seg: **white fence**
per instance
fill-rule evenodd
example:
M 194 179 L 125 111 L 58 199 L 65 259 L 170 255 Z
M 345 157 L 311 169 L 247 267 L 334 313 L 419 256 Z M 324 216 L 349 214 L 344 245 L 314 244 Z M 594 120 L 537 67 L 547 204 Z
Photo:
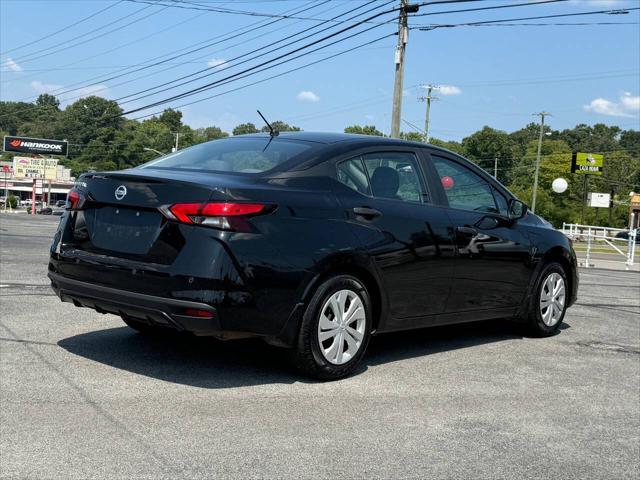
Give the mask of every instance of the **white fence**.
M 594 245 L 612 251 L 617 259 L 624 262 L 626 270 L 631 270 L 634 266 L 636 238 L 638 234 L 637 228 L 631 230 L 589 225 L 571 224 L 563 223 L 562 232 L 573 241 L 586 243 L 586 254 L 583 267 L 590 268 L 595 266 L 592 262 L 592 257 Z M 615 237 L 621 232 L 628 232 L 627 238 Z

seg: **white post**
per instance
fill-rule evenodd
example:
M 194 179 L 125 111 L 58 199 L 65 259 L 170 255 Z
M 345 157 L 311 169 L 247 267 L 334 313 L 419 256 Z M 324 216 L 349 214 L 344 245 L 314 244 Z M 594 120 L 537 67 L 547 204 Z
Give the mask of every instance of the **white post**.
M 628 238 L 627 249 L 627 255 L 626 270 L 630 270 L 633 266 L 634 260 L 635 249 L 636 229 L 634 228 L 635 222 L 635 213 L 631 213 L 629 234 Z
M 592 241 L 592 234 L 591 227 L 589 227 L 588 231 L 587 248 L 585 266 L 585 268 L 590 268 L 590 253 Z

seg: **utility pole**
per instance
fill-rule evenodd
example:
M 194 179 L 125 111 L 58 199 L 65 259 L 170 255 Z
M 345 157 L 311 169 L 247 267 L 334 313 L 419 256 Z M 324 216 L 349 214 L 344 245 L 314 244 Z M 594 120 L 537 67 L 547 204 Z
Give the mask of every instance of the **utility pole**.
M 175 133 L 175 147 L 172 148 L 172 152 L 174 152 L 178 151 L 179 147 L 179 133 L 177 130 Z
M 537 149 L 536 166 L 535 170 L 532 197 L 531 212 L 535 213 L 536 200 L 537 194 L 538 183 L 541 154 L 542 142 L 544 134 L 544 125 L 545 117 L 551 115 L 550 113 L 544 111 L 534 114 L 541 117 L 538 146 Z
M 390 136 L 393 138 L 399 138 L 400 134 L 400 129 L 402 102 L 403 88 L 404 66 L 406 47 L 408 40 L 408 13 L 416 13 L 419 9 L 419 5 L 411 5 L 405 0 L 401 0 L 401 6 L 399 11 L 398 28 L 398 39 L 395 54 L 395 75 L 393 99 L 392 118 Z
M 428 144 L 429 134 L 430 116 L 431 100 L 437 100 L 437 97 L 432 97 L 432 91 L 438 87 L 430 84 L 426 86 L 427 90 L 427 95 L 422 97 L 418 97 L 418 101 L 426 101 L 426 109 L 424 135 L 424 142 Z
M 497 181 L 498 162 L 498 158 L 496 156 L 494 159 L 494 177 Z

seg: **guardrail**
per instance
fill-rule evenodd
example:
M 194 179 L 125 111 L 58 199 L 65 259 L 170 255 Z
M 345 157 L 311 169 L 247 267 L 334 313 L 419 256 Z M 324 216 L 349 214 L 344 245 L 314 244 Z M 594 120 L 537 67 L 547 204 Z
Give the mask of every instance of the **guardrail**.
M 607 249 L 611 249 L 617 254 L 623 257 L 626 270 L 632 270 L 635 260 L 636 238 L 638 235 L 638 229 L 622 229 L 591 225 L 569 224 L 563 222 L 562 231 L 566 236 L 574 241 L 586 243 L 586 252 L 584 264 L 584 268 L 590 268 L 595 266 L 592 262 L 592 252 L 594 244 L 599 244 Z M 620 232 L 628 232 L 627 238 L 615 237 Z M 634 225 L 632 217 L 631 225 Z M 626 243 L 626 251 L 623 249 Z

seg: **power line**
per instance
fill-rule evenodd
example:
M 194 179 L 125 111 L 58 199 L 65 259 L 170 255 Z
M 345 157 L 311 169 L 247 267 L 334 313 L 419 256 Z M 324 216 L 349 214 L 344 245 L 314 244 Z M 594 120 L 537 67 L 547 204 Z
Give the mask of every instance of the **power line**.
M 286 75 L 331 59 L 373 44 L 387 38 L 395 36 L 395 32 L 390 34 L 384 35 L 375 39 L 331 55 L 285 71 L 232 89 L 212 95 L 193 101 L 175 106 L 174 108 L 180 108 L 188 106 L 225 95 L 231 93 Z M 157 111 L 152 113 L 133 118 L 133 120 L 137 120 L 148 117 L 160 114 L 163 111 Z
M 193 95 L 214 87 L 221 83 L 240 76 L 289 56 L 332 38 L 355 28 L 370 20 L 398 10 L 398 8 L 392 9 L 377 13 L 352 25 L 345 27 L 338 31 L 325 36 L 321 38 L 271 59 L 217 81 L 209 83 L 181 93 L 126 112 L 122 115 L 132 113 Z M 375 24 L 373 26 L 344 38 L 318 48 L 313 51 L 347 40 L 352 37 L 382 26 L 382 24 Z M 258 71 L 262 71 L 292 61 L 308 54 L 310 52 L 304 53 Z
M 125 0 L 119 0 L 104 8 L 94 13 L 64 27 L 56 31 L 29 42 L 10 49 L 0 53 L 0 55 L 6 55 L 6 54 L 20 49 L 29 46 L 33 45 L 42 41 L 50 38 L 62 32 L 64 32 L 86 21 L 91 19 L 112 8 L 123 2 Z
M 116 99 L 119 103 L 124 104 L 154 95 L 216 74 L 220 73 L 217 66 L 212 66 L 161 84 Z M 307 28 L 259 48 L 235 57 L 225 62 L 226 66 L 235 67 L 282 49 L 286 47 L 305 40 L 335 27 L 335 25 L 332 25 L 319 31 L 287 43 L 279 47 L 268 50 L 258 55 L 255 55 L 235 64 L 231 63 L 237 60 L 283 42 L 289 39 L 313 30 L 322 25 L 322 23 Z M 392 0 L 386 3 L 350 17 L 348 21 L 378 9 L 394 1 Z M 365 4 L 338 15 L 334 18 L 342 17 L 376 1 L 372 0 Z M 194 76 L 207 71 L 212 72 L 166 88 L 160 88 Z M 156 92 L 139 95 L 153 90 L 157 90 Z M 130 99 L 123 102 L 119 102 L 126 98 Z
M 626 25 L 639 25 L 640 22 L 577 22 L 572 23 L 505 23 L 470 25 L 468 26 L 479 27 L 488 27 L 503 26 L 507 27 L 520 26 L 537 26 L 535 27 L 544 26 L 593 26 Z
M 186 64 L 192 62 L 181 62 L 159 70 L 135 77 L 126 81 L 121 82 L 105 87 L 100 88 L 96 91 L 99 91 L 131 83 L 138 80 L 152 76 L 165 71 L 173 69 L 179 66 L 182 66 Z M 267 35 L 276 31 L 280 30 L 285 27 L 281 27 L 279 28 L 273 29 L 245 40 L 216 51 L 214 52 L 210 52 L 207 56 L 214 54 L 245 43 L 248 41 Z M 257 50 L 254 50 L 245 54 L 230 60 L 226 60 L 225 64 L 231 62 L 231 61 L 245 56 L 267 47 L 268 45 Z M 212 66 L 207 68 L 193 74 L 181 78 L 186 78 L 206 70 L 216 69 L 220 66 Z M 113 100 L 118 101 L 138 94 L 142 92 L 137 92 L 123 97 L 121 97 Z M 65 101 L 73 100 L 79 98 L 83 96 L 82 94 L 74 96 L 63 99 Z M 311 8 L 315 8 L 324 4 L 329 3 L 330 0 L 326 0 Z M 229 39 L 235 38 L 237 37 L 231 37 L 227 39 L 224 39 L 220 42 L 214 42 L 216 43 L 220 43 Z M 87 87 L 79 87 L 81 88 L 74 89 L 71 91 L 81 90 Z M 157 87 L 152 87 L 143 91 L 147 91 L 155 88 L 159 88 L 159 86 L 155 86 Z M 117 77 L 127 76 L 128 74 L 118 75 Z M 141 68 L 139 70 L 143 70 L 146 68 Z M 330 10 L 336 7 L 331 7 Z M 95 84 L 100 86 L 100 83 Z M 166 84 L 171 83 L 170 81 Z M 280 20 L 279 18 L 276 22 Z M 275 23 L 274 21 L 270 23 Z M 202 56 L 198 58 L 203 58 Z M 244 63 L 243 61 L 239 63 Z M 126 101 L 122 103 L 127 103 Z M 290 38 L 290 36 L 286 38 Z M 173 80 L 178 81 L 179 80 Z
M 451 14 L 467 12 L 471 12 L 491 10 L 509 8 L 522 7 L 535 6 L 544 4 L 565 2 L 569 0 L 543 0 L 543 1 L 520 3 L 484 7 L 468 8 L 460 10 L 454 10 L 434 12 L 422 13 L 418 13 L 410 15 L 411 18 L 416 17 L 431 16 L 435 15 L 444 14 Z
M 56 95 L 61 95 L 96 85 L 125 76 L 160 65 L 207 48 L 242 36 L 253 31 L 264 28 L 278 22 L 282 21 L 282 19 L 274 20 L 261 20 L 207 39 L 170 52 L 165 54 L 154 57 L 132 67 L 140 67 L 129 71 L 129 67 L 112 72 L 111 76 L 106 78 L 101 75 L 66 86 L 49 93 Z M 297 13 L 309 10 L 316 7 L 310 6 L 316 2 L 311 1 L 302 6 L 287 10 L 284 13 L 292 12 Z M 35 95 L 24 99 L 36 98 Z M 87 85 L 87 81 L 95 81 Z M 70 88 L 79 85 L 81 85 L 77 88 Z
M 508 19 L 492 20 L 473 22 L 450 24 L 417 25 L 410 28 L 422 31 L 428 31 L 440 28 L 450 28 L 464 26 L 472 26 L 488 24 L 513 22 L 533 20 L 541 19 L 567 17 L 601 14 L 614 14 L 618 10 L 601 10 L 597 11 L 583 12 L 538 16 L 515 18 Z M 636 10 L 640 10 L 640 7 L 633 7 L 633 8 L 624 9 L 628 11 Z
M 21 56 L 14 59 L 15 62 L 25 63 L 57 52 L 44 53 L 48 51 L 85 37 L 89 36 L 99 31 L 125 20 L 129 19 L 133 16 L 150 8 L 152 6 L 148 6 L 139 9 L 134 12 L 120 17 L 100 27 L 92 29 L 91 31 L 86 32 L 71 39 L 66 40 L 42 49 Z M 79 43 L 84 43 L 92 39 L 89 39 Z
M 262 12 L 245 11 L 215 7 L 209 7 L 200 5 L 196 3 L 177 0 L 169 0 L 163 3 L 163 0 L 125 0 L 134 3 L 148 4 L 152 5 L 191 10 L 211 11 L 211 12 L 232 14 L 259 17 L 302 20 L 322 22 L 328 21 L 327 19 L 312 17 L 305 17 L 293 15 L 285 15 Z
M 272 21 L 264 20 L 254 22 L 235 30 L 224 33 L 181 49 L 176 50 L 168 54 L 157 56 L 148 61 L 164 58 L 175 53 L 178 54 L 152 64 L 142 64 L 140 68 L 104 79 L 103 78 L 97 82 L 77 88 L 70 89 L 65 91 L 57 90 L 49 93 L 57 95 L 61 95 L 89 87 L 98 85 L 102 82 L 121 77 L 162 64 L 190 53 L 201 50 L 210 46 L 230 40 L 281 21 L 283 19 L 270 20 Z M 328 2 L 328 0 L 314 6 L 308 6 L 317 3 L 312 1 L 305 4 L 300 8 L 289 9 L 285 12 L 298 12 L 305 11 Z M 25 109 L 15 113 L 20 113 L 29 110 L 38 108 L 38 105 L 31 105 L 29 109 Z M 196 45 L 200 46 L 185 53 L 183 51 Z M 79 98 L 83 95 L 79 95 L 65 100 Z M 222 38 L 220 37 L 225 37 L 214 42 L 210 41 Z M 133 79 L 132 81 L 144 77 L 144 76 Z M 128 82 L 123 82 L 116 85 L 121 85 Z M 76 84 L 82 84 L 85 82 L 77 82 Z M 0 118 L 7 115 L 0 115 Z M 31 99 L 36 97 L 27 97 Z M 207 44 L 202 46 L 205 42 Z

